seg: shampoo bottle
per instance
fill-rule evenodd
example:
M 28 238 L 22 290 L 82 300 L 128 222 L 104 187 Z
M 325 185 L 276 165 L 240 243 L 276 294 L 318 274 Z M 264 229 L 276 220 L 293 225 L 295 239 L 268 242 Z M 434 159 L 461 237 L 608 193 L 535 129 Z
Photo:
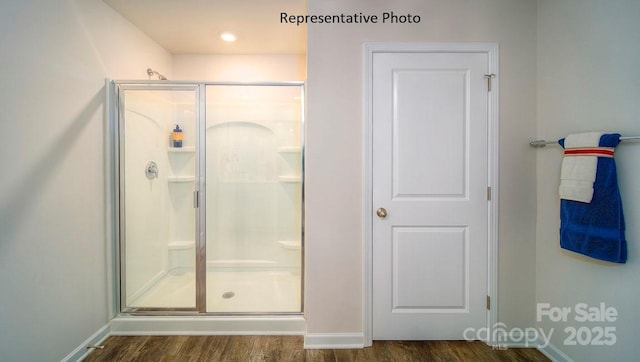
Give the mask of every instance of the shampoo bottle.
M 172 142 L 172 147 L 179 148 L 183 147 L 182 146 L 183 140 L 183 133 L 181 128 L 176 124 L 175 128 L 172 132 L 172 138 L 171 136 Z

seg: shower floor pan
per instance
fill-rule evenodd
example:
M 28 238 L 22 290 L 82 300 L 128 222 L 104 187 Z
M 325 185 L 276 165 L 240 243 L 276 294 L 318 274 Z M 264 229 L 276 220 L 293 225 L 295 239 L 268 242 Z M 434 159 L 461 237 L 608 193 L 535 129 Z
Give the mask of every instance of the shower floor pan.
M 301 285 L 300 274 L 287 271 L 208 271 L 206 287 L 207 292 L 206 309 L 207 313 L 292 313 L 301 312 Z M 150 308 L 176 308 L 193 307 L 195 303 L 195 276 L 193 271 L 188 271 L 181 273 L 168 273 L 133 302 L 129 307 Z

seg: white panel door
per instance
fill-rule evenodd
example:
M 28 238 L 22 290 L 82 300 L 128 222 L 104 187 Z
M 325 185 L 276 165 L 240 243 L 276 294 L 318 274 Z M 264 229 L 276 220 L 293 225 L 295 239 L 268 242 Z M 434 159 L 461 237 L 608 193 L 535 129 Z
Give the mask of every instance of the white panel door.
M 487 141 L 488 119 L 487 54 L 470 52 L 424 53 L 380 52 L 373 55 L 372 111 L 373 155 L 372 167 L 373 201 L 373 340 L 415 340 L 462 339 L 465 328 L 486 327 L 488 216 L 488 156 Z

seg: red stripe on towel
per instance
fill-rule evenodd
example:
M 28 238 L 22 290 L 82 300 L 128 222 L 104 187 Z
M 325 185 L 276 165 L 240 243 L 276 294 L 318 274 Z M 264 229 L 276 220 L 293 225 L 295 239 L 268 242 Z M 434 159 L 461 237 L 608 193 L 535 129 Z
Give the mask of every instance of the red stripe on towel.
M 605 147 L 598 147 L 596 148 L 570 148 L 565 150 L 564 153 L 565 156 L 586 156 L 607 157 L 613 157 L 615 148 Z

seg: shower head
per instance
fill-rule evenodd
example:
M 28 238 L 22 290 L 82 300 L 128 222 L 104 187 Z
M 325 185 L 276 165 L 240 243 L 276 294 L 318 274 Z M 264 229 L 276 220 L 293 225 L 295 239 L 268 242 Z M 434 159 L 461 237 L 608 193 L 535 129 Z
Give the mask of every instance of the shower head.
M 149 77 L 149 80 L 153 75 L 157 75 L 159 80 L 167 80 L 167 78 L 158 72 L 150 68 L 148 68 L 147 71 L 147 73 Z

